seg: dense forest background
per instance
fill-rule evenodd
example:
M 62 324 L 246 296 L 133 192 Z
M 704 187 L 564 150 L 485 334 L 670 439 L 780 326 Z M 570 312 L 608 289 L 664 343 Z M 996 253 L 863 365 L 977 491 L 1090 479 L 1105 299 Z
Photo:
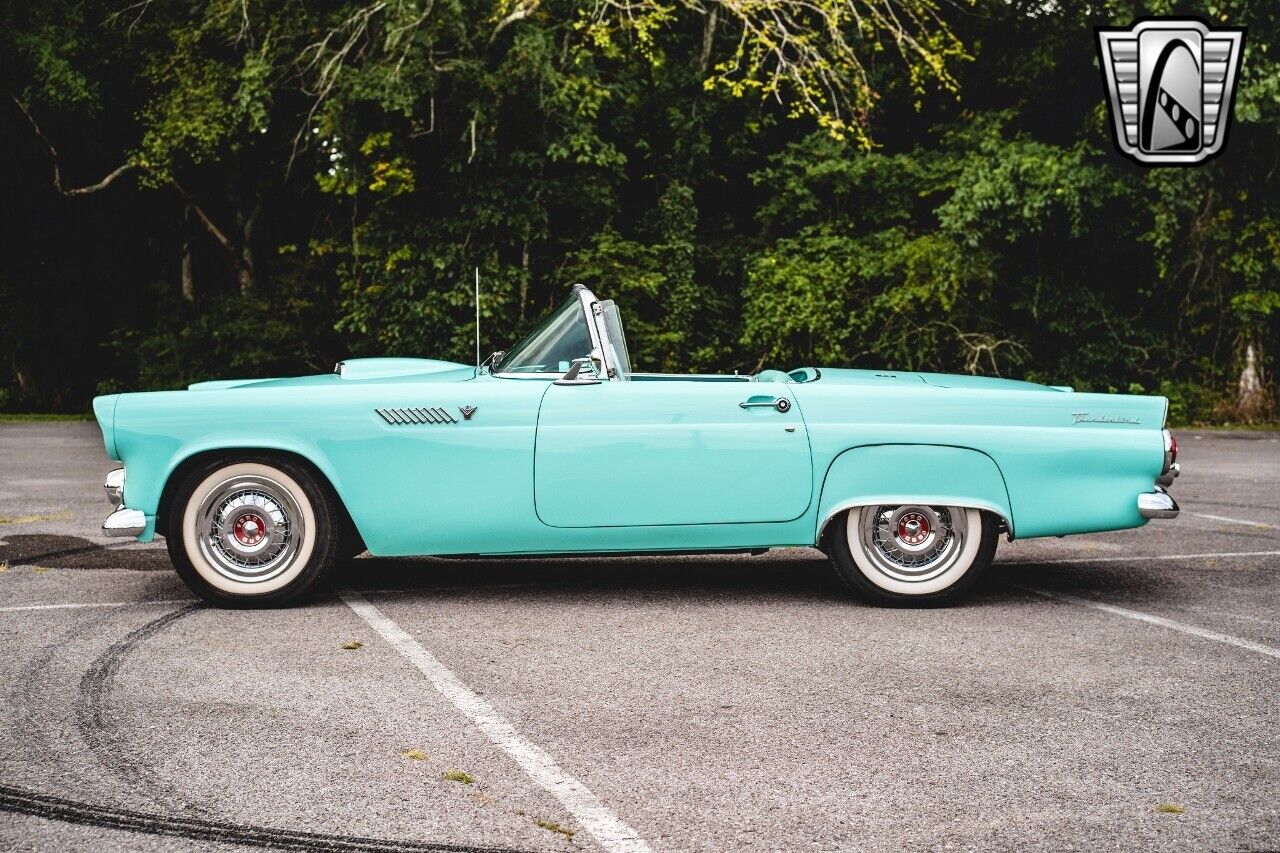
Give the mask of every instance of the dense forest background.
M 3 2 L 3 247 L 0 269 L 0 411 L 84 411 L 95 392 L 176 387 L 199 379 L 328 371 L 339 357 L 382 354 L 473 360 L 472 267 L 481 268 L 484 350 L 501 349 L 579 280 L 622 304 L 638 370 L 749 370 L 817 364 L 983 372 L 1102 390 L 1166 393 L 1177 421 L 1259 421 L 1274 417 L 1274 360 L 1280 341 L 1280 4 L 1267 0 L 1188 3 L 1045 0 L 386 0 L 355 3 L 284 0 L 88 0 L 29 3 Z M 1142 168 L 1113 148 L 1091 28 L 1154 14 L 1188 14 L 1249 29 L 1227 152 L 1200 168 Z

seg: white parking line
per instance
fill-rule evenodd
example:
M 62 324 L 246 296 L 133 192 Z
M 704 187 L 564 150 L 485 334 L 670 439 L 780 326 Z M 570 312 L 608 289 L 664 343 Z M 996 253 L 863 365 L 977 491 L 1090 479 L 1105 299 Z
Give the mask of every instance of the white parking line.
M 1238 637 L 1196 627 L 1165 618 L 1066 594 L 1030 587 L 1022 587 L 1028 591 L 1046 598 L 1057 600 L 1156 625 L 1201 638 L 1226 644 L 1271 657 L 1280 659 L 1280 649 Z
M 1083 556 L 1045 560 L 1010 560 L 1009 564 L 1026 566 L 1077 563 L 1158 561 L 1202 559 L 1233 558 L 1280 555 L 1280 550 L 1271 550 L 1267 551 L 1198 553 L 1178 555 L 1137 555 L 1101 557 Z
M 1211 514 L 1195 512 L 1189 512 L 1188 514 L 1201 518 L 1261 528 L 1276 530 L 1280 530 L 1280 525 L 1275 525 L 1254 521 L 1227 517 Z
M 59 603 L 22 605 L 0 607 L 0 612 L 12 612 L 86 608 L 121 607 L 144 604 L 168 604 L 191 603 L 197 599 L 186 599 L 158 600 L 147 600 L 116 602 Z
M 618 853 L 653 853 L 648 844 L 615 814 L 581 782 L 561 768 L 547 752 L 521 735 L 485 700 L 469 688 L 450 670 L 424 647 L 359 593 L 349 591 L 341 593 L 341 597 L 352 610 L 427 677 L 437 691 L 455 706 L 495 744 L 517 762 L 531 779 L 558 799 L 583 827 L 605 850 Z

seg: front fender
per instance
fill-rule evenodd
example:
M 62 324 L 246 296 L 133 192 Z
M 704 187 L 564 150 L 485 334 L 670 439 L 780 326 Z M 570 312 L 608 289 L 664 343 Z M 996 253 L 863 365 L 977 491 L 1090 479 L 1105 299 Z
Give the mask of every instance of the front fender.
M 198 454 L 214 451 L 283 451 L 302 457 L 316 467 L 341 495 L 341 487 L 335 471 L 324 453 L 315 445 L 290 434 L 238 430 L 205 434 L 196 440 L 184 442 L 177 439 L 150 434 L 133 438 L 126 429 L 117 433 L 120 458 L 126 461 L 127 477 L 124 500 L 128 508 L 140 510 L 147 516 L 148 524 L 141 541 L 149 541 L 154 533 L 156 515 L 166 486 L 175 471 L 185 462 Z
M 851 448 L 837 455 L 829 467 L 823 482 L 814 541 L 820 543 L 825 526 L 838 514 L 854 506 L 871 505 L 899 505 L 907 503 L 969 507 L 989 511 L 1002 517 L 1007 524 L 1010 537 L 1014 536 L 1014 517 L 1004 477 L 991 456 L 971 448 L 918 444 L 882 444 Z

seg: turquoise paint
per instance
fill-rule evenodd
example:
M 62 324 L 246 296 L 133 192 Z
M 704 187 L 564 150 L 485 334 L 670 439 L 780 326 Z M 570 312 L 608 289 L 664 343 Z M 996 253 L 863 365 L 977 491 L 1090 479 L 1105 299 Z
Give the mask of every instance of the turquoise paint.
M 207 449 L 284 449 L 308 459 L 332 482 L 373 554 L 549 553 L 748 548 L 813 544 L 826 509 L 885 497 L 891 484 L 922 499 L 942 498 L 1006 512 L 1019 538 L 1126 528 L 1142 524 L 1135 502 L 1161 472 L 1164 398 L 1071 393 L 1028 383 L 888 371 L 800 370 L 779 382 L 749 382 L 728 377 L 681 377 L 560 387 L 543 378 L 506 379 L 446 361 L 374 359 L 349 361 L 346 374 L 202 385 L 200 390 L 111 395 L 94 401 L 107 452 L 127 466 L 125 504 L 154 518 L 166 480 L 181 461 Z M 440 407 L 454 413 L 454 424 L 388 425 L 375 408 Z M 737 404 L 754 396 L 787 397 L 794 405 L 785 415 L 773 409 L 740 410 Z M 1139 424 L 1076 422 L 1076 413 L 1139 420 Z M 478 409 L 470 421 L 457 413 L 464 404 Z
M 542 399 L 536 432 L 535 505 L 540 520 L 554 527 L 632 526 L 790 521 L 799 518 L 809 506 L 813 489 L 810 451 L 804 421 L 794 404 L 784 413 L 771 406 L 741 408 L 743 402 L 771 403 L 779 398 L 794 402 L 788 385 L 776 383 L 672 382 L 616 382 L 577 386 L 551 385 Z
M 1006 486 L 997 464 L 988 456 L 974 449 L 933 445 L 885 444 L 854 448 L 841 453 L 832 461 L 823 484 L 815 540 L 820 536 L 823 526 L 838 512 L 855 505 L 871 504 L 888 505 L 916 502 L 932 505 L 967 506 L 988 510 L 1007 520 L 1013 518 Z

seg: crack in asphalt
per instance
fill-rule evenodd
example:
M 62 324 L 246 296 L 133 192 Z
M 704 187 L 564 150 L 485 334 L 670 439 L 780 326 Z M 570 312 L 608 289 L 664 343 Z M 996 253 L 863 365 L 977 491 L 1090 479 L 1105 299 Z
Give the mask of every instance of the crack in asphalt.
M 96 805 L 38 793 L 0 784 L 0 811 L 20 814 L 88 826 L 170 837 L 291 851 L 357 851 L 375 853 L 523 853 L 512 848 L 483 847 L 442 842 L 425 842 L 300 831 L 141 812 Z

